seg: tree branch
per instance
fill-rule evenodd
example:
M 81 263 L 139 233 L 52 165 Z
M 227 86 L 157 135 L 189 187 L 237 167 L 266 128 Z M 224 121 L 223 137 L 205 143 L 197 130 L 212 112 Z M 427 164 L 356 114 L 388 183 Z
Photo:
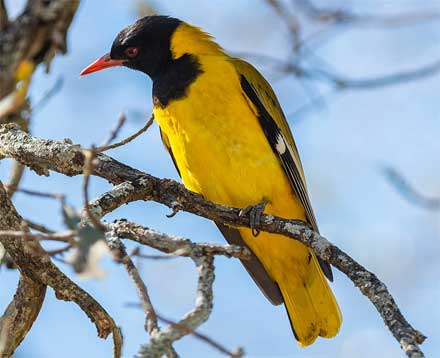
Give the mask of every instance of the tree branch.
M 383 172 L 386 178 L 395 189 L 410 203 L 418 206 L 425 209 L 430 210 L 436 211 L 440 210 L 440 197 L 429 197 L 422 194 L 417 191 L 408 181 L 401 173 L 394 168 L 390 166 L 383 167 Z
M 385 285 L 379 280 L 375 274 L 367 270 L 347 254 L 299 221 L 288 220 L 270 215 L 262 215 L 261 222 L 258 228 L 263 231 L 280 234 L 299 241 L 313 249 L 317 256 L 330 263 L 347 276 L 374 305 L 389 329 L 409 357 L 424 357 L 418 345 L 425 340 L 424 336 L 407 322 Z M 169 179 L 159 179 L 127 166 L 103 154 L 97 154 L 93 174 L 106 179 L 114 184 L 123 184 L 118 186 L 117 197 L 118 204 L 138 200 L 152 200 L 163 204 L 173 209 L 178 208 L 223 224 L 234 226 L 250 227 L 249 217 L 240 215 L 241 209 L 228 207 L 208 202 L 200 196 L 185 189 L 183 185 Z M 0 129 L 0 155 L 11 157 L 42 174 L 49 175 L 49 169 L 72 176 L 82 174 L 85 158 L 80 148 L 70 144 L 33 137 L 12 125 L 2 125 Z M 106 207 L 114 207 L 114 203 L 106 202 Z
M 111 230 L 106 236 L 106 241 L 110 243 L 109 248 L 116 252 L 117 256 L 117 261 L 123 264 L 126 269 L 129 276 L 135 285 L 136 288 L 145 313 L 145 330 L 152 336 L 159 330 L 157 316 L 148 293 L 148 290 L 144 282 L 143 282 L 137 269 L 130 257 L 127 253 L 124 244 L 120 241 L 118 237 L 113 235 L 114 234 Z
M 64 54 L 66 51 L 65 39 L 68 28 L 79 4 L 79 0 L 34 0 L 28 2 L 24 12 L 13 22 L 0 33 L 0 99 L 12 92 L 14 88 L 14 75 L 19 64 L 26 60 L 30 61 L 37 65 L 44 61 L 48 67 L 50 62 L 58 49 Z
M 212 302 L 213 300 L 212 289 L 214 278 L 214 265 L 212 256 L 191 256 L 197 268 L 199 275 L 195 308 L 186 314 L 178 323 L 170 325 L 164 329 L 153 335 L 148 345 L 143 346 L 139 353 L 139 358 L 153 358 L 160 357 L 167 352 L 169 345 L 194 331 L 203 323 L 208 319 L 212 309 Z
M 0 0 L 0 31 L 3 31 L 9 24 L 9 19 L 7 9 L 4 0 Z
M 13 299 L 6 309 L 0 319 L 0 357 L 5 358 L 12 356 L 18 346 L 31 328 L 40 310 L 45 297 L 46 285 L 38 281 L 34 281 L 24 274 L 21 274 L 16 292 Z M 21 225 L 21 218 L 15 209 L 8 196 L 1 182 L 0 183 L 0 230 L 22 230 Z M 9 240 L 15 240 L 15 239 L 9 236 Z M 0 237 L 0 243 L 3 244 L 3 240 Z
M 217 350 L 221 353 L 226 355 L 231 358 L 243 358 L 244 356 L 244 350 L 240 347 L 235 350 L 236 351 L 231 351 L 223 346 L 222 345 L 206 335 L 198 332 L 199 331 L 194 331 L 190 333 L 195 337 L 216 349 Z M 162 316 L 158 315 L 159 320 L 171 325 L 177 325 L 177 323 L 166 318 Z
M 20 270 L 23 282 L 19 287 L 13 301 L 8 307 L 0 322 L 0 336 L 5 339 L 5 345 L 1 351 L 4 357 L 9 357 L 20 343 L 36 318 L 43 300 L 46 285 L 53 288 L 58 299 L 76 302 L 96 326 L 99 337 L 105 338 L 112 332 L 115 345 L 114 357 L 121 357 L 121 340 L 118 328 L 113 320 L 97 301 L 73 282 L 54 265 L 47 254 L 35 240 L 27 240 L 22 234 L 21 238 L 16 235 L 0 235 L 0 242 L 6 250 Z M 20 219 L 1 184 L 0 186 L 0 208 L 5 214 L 0 216 L 0 227 L 8 230 L 12 227 L 21 230 Z
M 351 24 L 375 26 L 394 27 L 414 24 L 415 23 L 425 22 L 438 20 L 440 17 L 440 13 L 434 8 L 428 11 L 417 11 L 393 15 L 372 15 L 356 14 L 348 10 L 340 8 L 322 8 L 315 5 L 313 1 L 309 0 L 293 0 L 293 1 L 298 9 L 306 14 L 310 19 L 322 22 L 327 22 L 341 24 Z
M 144 227 L 140 225 L 123 220 L 119 220 L 110 225 L 111 229 L 117 237 L 126 238 L 139 243 L 153 248 L 165 253 L 184 257 L 221 255 L 229 258 L 233 257 L 246 260 L 250 258 L 250 252 L 246 248 L 234 245 L 221 245 L 206 243 L 195 243 L 188 239 L 183 238 L 163 233 Z

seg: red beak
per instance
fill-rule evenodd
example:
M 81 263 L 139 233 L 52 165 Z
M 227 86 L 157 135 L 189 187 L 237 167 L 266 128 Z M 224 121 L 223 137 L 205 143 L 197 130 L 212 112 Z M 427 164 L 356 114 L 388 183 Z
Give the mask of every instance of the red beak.
M 102 70 L 107 68 L 116 66 L 120 66 L 124 64 L 125 60 L 115 60 L 110 58 L 110 54 L 105 54 L 105 55 L 95 61 L 81 71 L 80 76 L 86 75 L 94 72 Z

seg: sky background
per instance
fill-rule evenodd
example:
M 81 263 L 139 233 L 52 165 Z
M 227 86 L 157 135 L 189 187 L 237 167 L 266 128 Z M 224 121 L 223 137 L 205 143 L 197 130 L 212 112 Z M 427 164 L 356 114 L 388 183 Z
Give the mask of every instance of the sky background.
M 382 168 L 387 165 L 395 166 L 423 195 L 440 197 L 440 136 L 439 76 L 391 87 L 361 91 L 350 90 L 325 96 L 325 107 L 297 115 L 290 115 L 309 100 L 304 88 L 291 76 L 277 76 L 253 61 L 270 80 L 288 117 L 304 164 L 311 199 L 321 232 L 328 238 L 380 277 L 387 285 L 409 322 L 428 337 L 423 349 L 427 356 L 434 357 L 440 350 L 440 287 L 439 283 L 440 229 L 440 211 L 428 211 L 407 202 L 385 178 Z M 90 62 L 108 51 L 115 35 L 138 17 L 132 1 L 114 0 L 102 1 L 84 0 L 69 31 L 69 54 L 55 58 L 49 76 L 38 69 L 29 92 L 34 103 L 62 76 L 64 83 L 62 91 L 32 115 L 31 130 L 35 136 L 53 139 L 71 138 L 73 142 L 86 146 L 102 143 L 122 111 L 127 114 L 128 122 L 122 129 L 121 138 L 136 131 L 151 112 L 151 80 L 139 73 L 122 68 L 109 70 L 82 78 L 77 74 Z M 335 279 L 332 287 L 342 310 L 344 321 L 339 335 L 332 340 L 319 339 L 311 347 L 303 349 L 296 346 L 284 308 L 272 306 L 263 296 L 237 260 L 216 257 L 216 273 L 214 307 L 211 319 L 199 329 L 231 349 L 241 345 L 247 353 L 246 357 L 299 357 L 303 358 L 402 357 L 402 352 L 373 307 L 345 276 L 334 270 Z M 440 27 L 434 22 L 394 28 L 361 27 L 339 33 L 331 41 L 316 48 L 315 52 L 340 73 L 357 78 L 384 74 L 428 64 L 440 58 Z M 289 46 L 286 28 L 270 7 L 261 0 L 164 1 L 156 1 L 158 10 L 197 25 L 214 35 L 218 42 L 229 51 L 266 54 L 282 59 L 288 55 Z M 16 357 L 111 357 L 112 342 L 98 339 L 93 325 L 75 304 L 57 301 L 49 288 L 43 308 L 34 326 L 17 352 Z M 143 328 L 144 312 L 126 305 L 137 300 L 136 292 L 123 268 L 107 258 L 101 264 L 107 275 L 104 279 L 77 281 L 101 303 L 121 327 L 125 338 L 124 357 L 133 357 L 148 337 Z M 143 260 L 139 266 L 158 313 L 175 320 L 194 306 L 196 273 L 191 260 L 177 258 L 163 262 Z M 126 218 L 158 230 L 200 241 L 223 243 L 223 238 L 210 221 L 185 213 L 167 219 L 168 209 L 156 203 L 138 202 L 118 209 L 105 219 Z M 159 177 L 178 178 L 171 161 L 163 149 L 156 125 L 144 135 L 123 147 L 108 153 L 118 160 Z M 81 208 L 81 177 L 70 178 L 53 173 L 48 179 L 27 171 L 21 187 L 67 194 L 69 204 Z M 58 229 L 63 229 L 58 203 L 17 193 L 14 202 L 22 216 Z M 360 0 L 345 2 L 361 12 L 390 14 L 417 9 L 440 9 L 440 1 Z M 175 347 L 182 357 L 201 358 L 221 357 L 220 353 L 190 336 L 177 343 Z M 16 271 L 1 269 L 0 309 L 4 309 L 14 293 L 18 276 Z M 100 178 L 92 178 L 91 197 L 110 189 L 110 185 Z M 0 180 L 7 179 L 10 163 L 3 161 L 0 166 Z M 24 1 L 10 0 L 6 3 L 16 13 Z M 69 266 L 59 264 L 65 273 L 77 279 Z M 324 95 L 329 89 L 320 85 Z

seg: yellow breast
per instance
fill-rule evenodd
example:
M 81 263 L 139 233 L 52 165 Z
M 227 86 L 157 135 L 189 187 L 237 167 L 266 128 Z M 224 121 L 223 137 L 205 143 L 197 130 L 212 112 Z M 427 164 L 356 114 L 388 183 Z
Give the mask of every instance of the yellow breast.
M 304 218 L 303 208 L 294 197 L 288 181 L 261 128 L 257 118 L 242 93 L 238 77 L 233 66 L 221 56 L 206 56 L 202 61 L 203 72 L 190 87 L 186 97 L 171 101 L 166 108 L 154 107 L 154 115 L 162 130 L 167 136 L 184 183 L 192 191 L 200 193 L 210 200 L 221 204 L 242 207 L 258 203 L 264 198 L 277 203 L 274 207 L 270 202 L 266 212 L 289 217 Z

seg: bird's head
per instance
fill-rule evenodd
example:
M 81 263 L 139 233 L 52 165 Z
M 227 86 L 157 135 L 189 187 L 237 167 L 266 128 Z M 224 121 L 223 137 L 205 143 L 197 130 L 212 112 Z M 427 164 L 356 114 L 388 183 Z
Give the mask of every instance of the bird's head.
M 175 18 L 164 16 L 148 16 L 138 20 L 134 23 L 121 31 L 116 37 L 111 47 L 111 51 L 98 59 L 83 70 L 80 75 L 84 75 L 107 68 L 117 66 L 124 66 L 147 73 L 154 80 L 157 76 L 166 71 L 169 65 L 185 55 L 195 57 L 208 53 L 217 52 L 222 52 L 221 48 L 214 42 L 212 41 L 211 37 L 199 29 Z
M 99 58 L 82 71 L 80 75 L 84 75 L 114 66 L 124 66 L 144 72 L 153 78 L 172 61 L 171 44 L 171 39 L 174 32 L 182 22 L 177 19 L 165 16 L 147 16 L 136 21 L 136 22 L 122 30 L 116 37 L 112 45 L 110 52 Z

